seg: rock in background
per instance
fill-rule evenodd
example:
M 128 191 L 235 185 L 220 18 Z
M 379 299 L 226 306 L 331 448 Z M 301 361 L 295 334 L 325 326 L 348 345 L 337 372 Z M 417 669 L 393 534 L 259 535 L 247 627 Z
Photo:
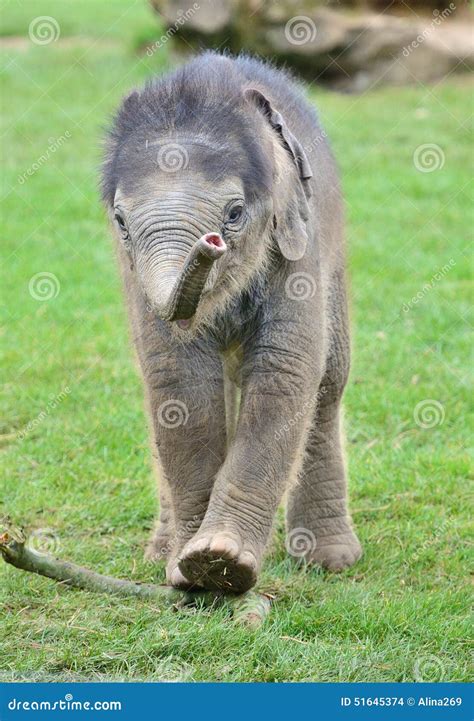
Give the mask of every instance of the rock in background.
M 472 71 L 474 67 L 474 46 L 473 17 L 466 3 L 459 0 L 441 3 L 436 0 L 413 2 L 390 2 L 383 0 L 372 2 L 350 2 L 302 0 L 150 0 L 153 8 L 160 16 L 166 30 L 164 35 L 155 45 L 155 49 L 171 39 L 175 47 L 186 53 L 206 48 L 229 49 L 235 53 L 246 51 L 272 60 L 279 65 L 289 66 L 308 81 L 327 85 L 344 91 L 361 92 L 382 83 L 398 85 L 434 81 L 454 72 Z

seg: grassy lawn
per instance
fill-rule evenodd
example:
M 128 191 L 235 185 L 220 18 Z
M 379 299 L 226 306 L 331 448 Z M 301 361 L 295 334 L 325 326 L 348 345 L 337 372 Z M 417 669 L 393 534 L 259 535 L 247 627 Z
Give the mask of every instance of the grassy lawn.
M 450 79 L 436 86 L 381 90 L 361 96 L 342 96 L 311 89 L 342 169 L 347 204 L 354 347 L 351 381 L 346 396 L 346 423 L 353 517 L 365 549 L 364 559 L 342 576 L 296 570 L 284 551 L 283 520 L 279 519 L 259 587 L 278 597 L 264 628 L 250 632 L 234 626 L 226 610 L 173 612 L 148 604 L 79 592 L 0 564 L 0 678 L 16 678 L 253 681 L 468 681 L 468 546 L 469 406 L 468 402 L 470 230 L 473 219 L 468 185 L 472 152 L 468 123 L 472 111 L 466 79 Z M 110 574 L 147 581 L 164 579 L 164 569 L 143 562 L 142 552 L 155 516 L 156 503 L 140 381 L 133 360 L 114 255 L 97 189 L 101 130 L 123 92 L 166 66 L 162 52 L 138 57 L 132 49 L 137 37 L 153 25 L 143 2 L 84 0 L 77 3 L 32 1 L 3 3 L 4 33 L 25 38 L 2 52 L 3 142 L 3 307 L 2 362 L 7 382 L 2 401 L 0 511 L 42 533 L 58 554 Z M 61 41 L 42 46 L 27 42 L 30 21 L 41 14 L 55 17 L 61 27 Z M 434 144 L 436 169 L 422 173 L 424 144 Z

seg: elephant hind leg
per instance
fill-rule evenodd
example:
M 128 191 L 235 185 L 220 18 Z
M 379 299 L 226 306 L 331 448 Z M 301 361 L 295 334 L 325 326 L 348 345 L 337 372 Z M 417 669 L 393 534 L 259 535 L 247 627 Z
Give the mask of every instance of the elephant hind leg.
M 298 484 L 289 495 L 287 509 L 287 548 L 290 555 L 332 571 L 341 571 L 355 563 L 362 555 L 361 545 L 353 529 L 348 509 L 346 475 L 341 442 L 339 401 L 326 407 L 320 407 L 317 412 L 307 445 L 307 452 Z
M 333 324 L 332 340 L 329 350 L 325 373 L 318 390 L 318 400 L 306 446 L 306 453 L 298 483 L 289 494 L 287 508 L 287 525 L 288 529 L 287 546 L 290 554 L 333 571 L 339 571 L 350 566 L 360 558 L 362 551 L 360 544 L 353 530 L 348 510 L 347 485 L 341 430 L 341 400 L 349 372 L 350 352 L 347 314 L 343 279 L 336 277 L 333 291 L 330 301 Z

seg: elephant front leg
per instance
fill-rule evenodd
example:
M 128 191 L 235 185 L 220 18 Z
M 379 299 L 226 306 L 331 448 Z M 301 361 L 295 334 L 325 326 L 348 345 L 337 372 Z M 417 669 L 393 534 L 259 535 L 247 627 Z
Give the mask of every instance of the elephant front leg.
M 159 560 L 168 558 L 172 550 L 173 540 L 175 536 L 175 528 L 172 503 L 167 482 L 161 469 L 157 469 L 156 475 L 159 479 L 160 493 L 160 512 L 159 519 L 156 523 L 149 542 L 145 551 L 145 559 L 153 562 Z
M 205 515 L 216 475 L 224 460 L 226 443 L 224 392 L 220 359 L 194 350 L 191 361 L 181 363 L 179 359 L 167 360 L 168 367 L 162 367 L 149 386 L 155 440 L 161 468 L 160 475 L 165 478 L 173 524 L 169 527 L 173 530 L 166 542 L 167 556 L 167 582 L 178 587 L 187 587 L 191 585 L 177 568 L 177 558 L 182 548 L 197 532 Z
M 244 385 L 242 402 L 236 434 L 224 464 L 217 476 L 206 515 L 196 536 L 185 546 L 180 554 L 179 567 L 185 577 L 208 588 L 239 592 L 249 589 L 255 583 L 278 505 L 292 477 L 297 473 L 302 461 L 302 452 L 313 407 L 309 390 L 313 384 L 308 382 L 309 368 L 298 369 L 299 360 L 290 358 L 291 369 L 286 356 L 281 365 L 273 358 L 262 373 L 255 373 Z

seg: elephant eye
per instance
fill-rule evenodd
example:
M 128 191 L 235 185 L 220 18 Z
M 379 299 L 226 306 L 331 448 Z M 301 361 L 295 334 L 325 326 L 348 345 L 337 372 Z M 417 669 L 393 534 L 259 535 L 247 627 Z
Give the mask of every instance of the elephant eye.
M 227 218 L 227 222 L 231 224 L 236 224 L 242 217 L 244 209 L 243 204 L 239 203 L 231 207 L 228 214 Z
M 115 221 L 117 224 L 119 228 L 120 232 L 120 234 L 125 241 L 129 236 L 128 235 L 127 225 L 126 227 L 125 222 L 121 214 L 116 211 L 115 212 Z
M 122 242 L 124 246 L 127 250 L 130 250 L 131 242 L 128 230 L 123 217 L 119 211 L 115 210 L 115 220 L 118 226 Z
M 124 219 L 123 218 L 120 214 L 116 212 L 115 215 L 115 219 L 119 227 L 122 232 L 127 232 L 127 230 Z

